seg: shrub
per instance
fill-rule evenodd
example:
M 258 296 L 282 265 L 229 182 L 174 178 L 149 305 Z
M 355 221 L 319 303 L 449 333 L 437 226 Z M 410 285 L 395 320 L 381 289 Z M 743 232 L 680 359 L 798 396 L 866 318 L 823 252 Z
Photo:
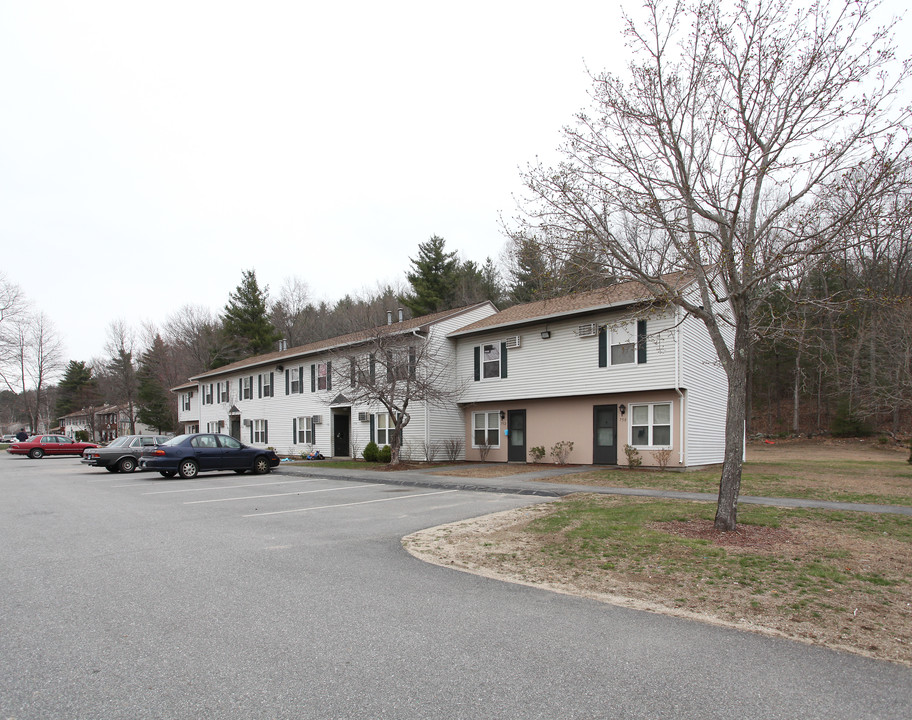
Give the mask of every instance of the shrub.
M 362 454 L 366 462 L 377 462 L 379 457 L 380 450 L 378 445 L 372 441 L 366 445 Z
M 669 447 L 668 449 L 658 450 L 654 452 L 655 459 L 661 471 L 667 470 L 666 469 L 671 456 L 672 451 Z
M 850 409 L 848 401 L 843 400 L 839 403 L 831 424 L 831 432 L 834 437 L 867 437 L 873 434 L 873 430 L 869 424 L 862 418 L 858 416 Z
M 478 446 L 481 461 L 486 462 L 489 453 L 493 447 L 486 442 Z
M 89 442 L 89 435 L 88 431 L 84 430 L 77 430 L 74 434 L 74 439 L 79 442 Z
M 463 449 L 464 441 L 460 438 L 449 438 L 444 441 L 444 446 L 445 452 L 449 461 L 453 462 L 457 461 Z
M 434 462 L 437 454 L 440 451 L 441 447 L 439 442 L 432 440 L 424 440 L 421 444 L 421 448 L 427 462 Z
M 639 467 L 642 465 L 642 459 L 638 450 L 629 444 L 625 444 L 624 451 L 627 457 L 628 462 L 628 466 L 632 468 Z
M 391 461 L 391 448 L 389 445 L 385 445 L 379 450 L 377 460 L 378 462 L 383 463 L 389 464 Z
M 562 465 L 566 464 L 568 458 L 573 449 L 574 445 L 573 441 L 560 441 L 551 447 L 550 455 L 554 458 L 556 463 Z
M 543 459 L 546 453 L 544 446 L 535 446 L 530 448 L 529 453 L 533 463 L 540 463 Z

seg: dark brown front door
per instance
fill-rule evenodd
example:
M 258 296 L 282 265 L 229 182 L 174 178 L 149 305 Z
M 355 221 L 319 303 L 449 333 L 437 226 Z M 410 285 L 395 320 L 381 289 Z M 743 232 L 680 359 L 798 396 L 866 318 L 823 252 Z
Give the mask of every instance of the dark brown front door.
M 594 435 L 593 464 L 617 465 L 617 404 L 594 406 Z

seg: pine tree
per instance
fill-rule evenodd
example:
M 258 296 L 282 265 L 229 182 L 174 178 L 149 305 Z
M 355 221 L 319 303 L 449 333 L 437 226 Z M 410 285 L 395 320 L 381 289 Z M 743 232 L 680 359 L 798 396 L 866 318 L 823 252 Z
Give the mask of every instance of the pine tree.
M 268 286 L 260 290 L 254 270 L 243 271 L 242 283 L 230 295 L 222 317 L 223 332 L 235 343 L 233 360 L 241 359 L 275 350 L 275 343 L 282 337 L 269 319 L 268 296 Z
M 407 278 L 412 287 L 413 292 L 400 298 L 401 302 L 412 311 L 413 316 L 425 315 L 453 307 L 459 276 L 459 263 L 455 252 L 445 253 L 445 239 L 435 235 L 426 242 L 419 244 L 418 259 L 410 258 L 413 270 L 407 274 Z
M 58 385 L 56 406 L 55 410 L 58 417 L 64 416 L 83 407 L 86 387 L 93 384 L 92 369 L 83 361 L 71 360 L 67 366 L 64 376 Z
M 138 382 L 138 396 L 140 407 L 137 417 L 140 422 L 158 429 L 159 432 L 172 432 L 176 426 L 174 403 L 162 381 L 162 377 L 167 377 L 167 349 L 160 335 L 156 335 L 150 348 L 143 354 L 137 374 Z

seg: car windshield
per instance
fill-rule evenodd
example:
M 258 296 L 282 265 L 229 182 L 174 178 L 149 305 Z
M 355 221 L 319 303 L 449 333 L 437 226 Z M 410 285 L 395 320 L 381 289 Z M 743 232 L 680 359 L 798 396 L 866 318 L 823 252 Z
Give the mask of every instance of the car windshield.
M 130 441 L 130 436 L 120 436 L 109 443 L 108 447 L 118 447 L 128 445 Z
M 192 436 L 185 434 L 183 435 L 179 435 L 172 438 L 161 444 L 167 446 L 172 446 L 179 445 Z

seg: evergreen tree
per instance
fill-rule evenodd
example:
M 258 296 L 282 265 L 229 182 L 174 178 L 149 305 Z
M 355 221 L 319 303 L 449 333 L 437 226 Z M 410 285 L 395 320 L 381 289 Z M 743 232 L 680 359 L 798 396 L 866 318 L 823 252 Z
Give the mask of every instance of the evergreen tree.
M 168 351 L 160 335 L 156 335 L 150 348 L 143 354 L 137 374 L 138 382 L 138 398 L 140 406 L 138 417 L 139 421 L 147 425 L 157 428 L 159 432 L 172 432 L 176 426 L 174 403 L 167 388 L 163 386 L 162 378 L 167 376 Z
M 234 342 L 234 357 L 227 361 L 240 359 L 272 351 L 281 336 L 270 320 L 268 304 L 268 286 L 260 290 L 254 270 L 243 271 L 242 283 L 230 295 L 222 317 L 222 324 L 225 335 Z
M 93 384 L 92 369 L 83 361 L 71 360 L 68 364 L 63 377 L 58 386 L 57 401 L 55 411 L 58 417 L 64 416 L 83 407 L 85 391 L 89 385 Z
M 413 291 L 411 294 L 400 297 L 400 301 L 411 310 L 413 316 L 425 315 L 454 307 L 454 301 L 459 278 L 459 263 L 455 252 L 445 253 L 445 239 L 435 235 L 426 242 L 419 244 L 418 259 L 410 258 L 413 270 L 406 275 Z

